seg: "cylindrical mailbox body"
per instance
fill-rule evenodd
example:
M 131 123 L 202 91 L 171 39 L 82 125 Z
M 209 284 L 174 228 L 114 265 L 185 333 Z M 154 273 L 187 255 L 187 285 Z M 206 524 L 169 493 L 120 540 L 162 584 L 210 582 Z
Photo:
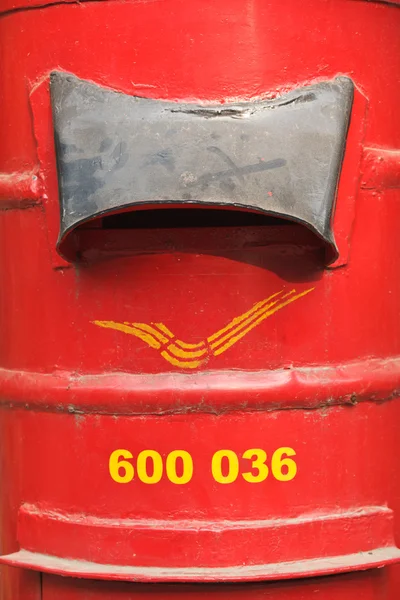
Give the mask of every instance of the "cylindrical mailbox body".
M 400 590 L 400 480 L 398 473 L 400 405 L 399 262 L 400 56 L 400 10 L 397 2 L 310 0 L 306 8 L 295 0 L 195 0 L 50 2 L 3 0 L 0 18 L 1 59 L 0 234 L 1 345 L 0 364 L 0 512 L 0 600 L 195 598 L 202 594 L 215 598 L 297 600 L 306 598 L 396 600 Z

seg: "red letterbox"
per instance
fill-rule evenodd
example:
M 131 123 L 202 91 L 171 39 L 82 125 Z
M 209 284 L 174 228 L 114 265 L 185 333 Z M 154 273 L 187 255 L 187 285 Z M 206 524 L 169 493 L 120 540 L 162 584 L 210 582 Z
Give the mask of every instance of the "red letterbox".
M 399 132 L 400 12 L 396 2 L 310 1 L 306 9 L 294 0 L 196 0 L 51 2 L 2 0 L 1 43 L 2 144 L 0 149 L 1 409 L 0 600 L 196 598 L 203 593 L 216 598 L 299 600 L 303 598 L 397 600 L 400 588 L 398 440 L 400 363 L 399 307 Z

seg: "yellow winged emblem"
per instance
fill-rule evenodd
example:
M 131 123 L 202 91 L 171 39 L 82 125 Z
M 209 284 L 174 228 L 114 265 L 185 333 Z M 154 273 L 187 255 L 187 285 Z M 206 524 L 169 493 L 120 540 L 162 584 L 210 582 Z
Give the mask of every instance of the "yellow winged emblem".
M 188 343 L 176 337 L 164 323 L 147 323 L 104 321 L 97 320 L 92 323 L 103 328 L 107 328 L 119 331 L 123 333 L 135 336 L 152 348 L 159 351 L 162 357 L 171 364 L 180 368 L 195 369 L 204 364 L 212 356 L 218 356 L 235 344 L 266 319 L 290 304 L 310 293 L 315 288 L 311 288 L 299 293 L 294 289 L 286 293 L 282 290 L 257 303 L 248 311 L 234 318 L 224 327 L 198 343 Z

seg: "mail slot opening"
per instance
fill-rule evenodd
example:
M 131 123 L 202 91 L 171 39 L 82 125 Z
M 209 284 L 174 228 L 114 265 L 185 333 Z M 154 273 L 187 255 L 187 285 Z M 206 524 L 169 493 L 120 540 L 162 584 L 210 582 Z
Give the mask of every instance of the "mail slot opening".
M 142 209 L 126 210 L 91 220 L 79 226 L 66 238 L 65 242 L 74 246 L 73 251 L 78 261 L 87 261 L 108 260 L 114 257 L 159 253 L 184 252 L 182 253 L 221 255 L 227 256 L 233 253 L 237 256 L 244 252 L 249 253 L 268 246 L 282 249 L 286 253 L 305 254 L 312 253 L 320 266 L 330 260 L 326 258 L 331 248 L 324 240 L 302 223 L 269 214 L 250 211 L 220 208 L 209 208 L 190 206 L 157 207 L 153 205 Z M 70 245 L 68 253 L 72 250 Z
M 279 226 L 294 225 L 294 221 L 270 215 L 262 214 L 255 212 L 242 210 L 197 208 L 190 206 L 178 208 L 155 208 L 132 211 L 114 214 L 103 218 L 100 226 L 104 229 L 167 229 L 209 227 L 232 227 Z

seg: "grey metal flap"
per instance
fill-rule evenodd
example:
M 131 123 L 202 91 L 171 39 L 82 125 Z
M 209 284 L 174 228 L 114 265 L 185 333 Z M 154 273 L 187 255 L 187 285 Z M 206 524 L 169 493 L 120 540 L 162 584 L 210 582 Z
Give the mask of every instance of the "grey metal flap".
M 298 89 L 275 100 L 222 104 L 177 103 L 135 97 L 112 91 L 62 72 L 52 72 L 51 87 L 59 178 L 61 210 L 60 243 L 73 228 L 92 218 L 127 207 L 149 204 L 187 203 L 220 207 L 225 206 L 237 207 L 287 218 L 305 224 L 332 248 L 332 259 L 337 253 L 331 222 L 353 96 L 353 85 L 350 79 L 343 77 Z

